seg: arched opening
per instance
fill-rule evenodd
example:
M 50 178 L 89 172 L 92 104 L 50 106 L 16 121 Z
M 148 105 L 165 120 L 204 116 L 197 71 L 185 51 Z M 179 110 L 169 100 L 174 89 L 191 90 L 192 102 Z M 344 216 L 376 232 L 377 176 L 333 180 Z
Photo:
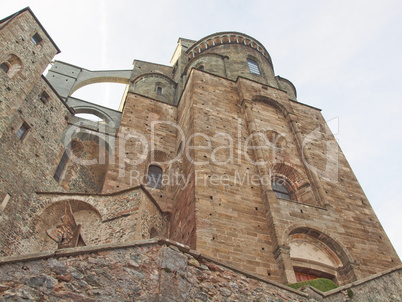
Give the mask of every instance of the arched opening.
M 22 63 L 21 61 L 16 55 L 12 54 L 10 55 L 9 55 L 5 61 L 1 63 L 0 68 L 1 69 L 11 78 L 15 76 L 22 68 Z
M 74 116 L 82 119 L 98 122 L 104 122 L 104 120 L 98 115 L 96 115 L 92 113 L 79 113 L 74 115 Z
M 341 261 L 331 249 L 323 243 L 305 234 L 295 234 L 290 237 L 289 243 L 290 249 L 290 254 L 297 282 L 311 280 L 318 278 L 325 278 L 330 279 L 336 283 L 337 270 L 341 265 Z
M 99 235 L 96 230 L 101 224 L 101 216 L 97 209 L 90 204 L 86 202 L 75 200 L 64 200 L 49 204 L 39 216 L 35 226 L 35 231 L 37 234 L 37 238 L 40 240 L 41 250 L 51 250 L 57 248 L 57 244 L 47 233 L 47 231 L 63 224 L 62 218 L 66 213 L 66 206 L 68 207 L 71 205 L 72 212 L 77 225 L 80 225 L 80 234 L 87 245 L 92 245 L 96 243 L 96 240 Z
M 273 166 L 271 171 L 272 175 L 272 183 L 273 189 L 275 192 L 274 186 L 277 187 L 276 192 L 277 197 L 282 199 L 296 201 L 303 203 L 312 204 L 316 204 L 313 192 L 309 182 L 299 171 L 292 167 L 284 163 L 278 163 Z M 281 186 L 285 188 L 289 191 L 288 197 L 286 197 L 286 193 L 284 189 L 279 187 Z M 274 185 L 274 180 L 277 182 Z
M 317 230 L 307 227 L 298 227 L 289 233 L 287 240 L 290 250 L 290 256 L 295 274 L 296 280 L 301 281 L 309 280 L 317 278 L 327 278 L 340 285 L 351 282 L 356 280 L 349 258 L 342 247 L 334 240 L 327 235 Z
M 147 186 L 151 188 L 161 189 L 162 183 L 163 169 L 156 165 L 150 165 L 148 169 L 147 180 Z
M 127 86 L 127 84 L 115 83 L 94 83 L 82 87 L 75 91 L 71 96 L 72 97 L 94 103 L 116 110 L 118 110 L 121 101 Z M 87 113 L 85 112 L 79 112 L 82 113 Z

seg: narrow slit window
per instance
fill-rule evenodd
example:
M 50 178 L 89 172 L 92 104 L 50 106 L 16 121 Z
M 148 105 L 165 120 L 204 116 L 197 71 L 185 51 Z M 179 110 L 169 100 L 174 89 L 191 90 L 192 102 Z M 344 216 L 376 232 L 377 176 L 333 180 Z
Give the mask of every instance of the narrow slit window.
M 59 181 L 64 170 L 68 160 L 68 156 L 67 151 L 64 151 L 63 155 L 56 170 L 54 175 L 54 179 L 57 181 Z
M 258 65 L 255 61 L 251 59 L 247 59 L 247 61 L 250 73 L 254 74 L 261 75 L 260 70 Z
M 181 141 L 177 150 L 177 154 L 181 154 L 183 147 L 183 141 Z
M 9 70 L 9 66 L 5 63 L 3 63 L 0 65 L 0 69 L 7 74 Z
M 43 91 L 40 97 L 40 99 L 45 105 L 49 100 L 49 95 L 45 92 L 47 91 Z
M 0 205 L 0 212 L 3 211 L 4 211 L 5 207 L 6 209 L 7 204 L 9 201 L 11 197 L 8 193 L 7 193 L 2 202 Z
M 41 36 L 37 33 L 35 33 L 31 38 L 31 39 L 36 45 L 40 43 L 42 40 Z
M 28 124 L 24 122 L 18 130 L 16 134 L 17 137 L 21 140 L 23 140 L 26 136 L 27 133 L 30 128 Z
M 152 188 L 161 189 L 162 181 L 162 177 L 163 173 L 162 169 L 158 166 L 154 165 L 150 165 L 148 169 L 147 186 Z

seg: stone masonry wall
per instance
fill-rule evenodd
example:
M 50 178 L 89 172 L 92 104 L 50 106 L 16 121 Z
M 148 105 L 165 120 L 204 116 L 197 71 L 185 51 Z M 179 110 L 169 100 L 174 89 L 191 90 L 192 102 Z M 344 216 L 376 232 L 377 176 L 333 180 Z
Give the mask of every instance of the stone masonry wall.
M 243 98 L 251 100 L 258 95 L 274 100 L 283 106 L 290 113 L 300 131 L 302 150 L 290 150 L 294 157 L 302 157 L 307 169 L 290 157 L 284 162 L 296 169 L 308 179 L 311 186 L 317 190 L 321 185 L 324 196 L 319 200 L 315 197 L 317 207 L 308 207 L 309 203 L 296 203 L 276 198 L 269 200 L 271 212 L 277 220 L 275 227 L 277 231 L 279 243 L 287 245 L 289 233 L 298 228 L 305 227 L 314 229 L 327 235 L 339 243 L 338 247 L 332 247 L 339 256 L 342 249 L 346 254 L 349 262 L 353 264 L 355 277 L 347 276 L 343 282 L 353 281 L 353 278 L 363 278 L 394 266 L 401 262 L 392 246 L 367 200 L 351 169 L 324 120 L 318 110 L 305 105 L 287 100 L 286 95 L 282 92 L 273 88 L 265 88 L 260 84 L 244 79 L 239 80 L 244 83 L 240 85 Z M 292 144 L 292 138 L 296 141 L 295 129 L 287 123 L 282 123 L 283 129 L 290 126 L 291 131 L 289 149 L 299 148 L 298 144 Z M 256 120 L 264 120 L 263 115 L 254 109 Z M 316 179 L 308 176 L 308 172 L 316 173 Z M 270 123 L 275 125 L 277 119 L 271 118 Z M 264 129 L 262 124 L 258 130 Z M 278 110 L 278 115 L 283 114 Z M 256 108 L 263 106 L 259 104 Z
M 170 170 L 170 166 L 167 162 L 176 156 L 176 127 L 169 125 L 169 121 L 175 124 L 177 107 L 172 106 L 146 97 L 131 93 L 128 93 L 120 124 L 114 155 L 114 164 L 110 164 L 104 183 L 103 192 L 111 192 L 115 190 L 120 190 L 147 183 L 146 177 L 148 172 L 148 166 L 153 163 L 159 164 L 162 169 L 164 174 L 168 175 Z M 171 192 L 169 186 L 164 186 L 160 189 L 150 189 L 152 194 L 164 210 L 169 210 L 171 207 Z M 154 156 L 152 159 L 152 152 Z
M 178 125 L 183 132 L 177 134 L 176 142 L 182 145 L 180 157 L 176 167 L 181 174 L 185 177 L 173 187 L 174 191 L 174 198 L 172 206 L 172 211 L 170 223 L 170 230 L 169 234 L 171 239 L 188 245 L 192 248 L 196 248 L 196 218 L 195 195 L 195 180 L 194 167 L 193 162 L 189 159 L 194 157 L 194 151 L 187 148 L 187 140 L 194 132 L 194 120 L 193 101 L 191 93 L 194 83 L 190 80 L 187 84 L 188 90 L 184 91 L 181 101 L 178 106 L 178 117 L 177 121 Z
M 242 269 L 279 281 L 279 268 L 275 262 L 273 246 L 266 217 L 264 204 L 261 198 L 260 183 L 254 177 L 257 173 L 257 167 L 249 161 L 245 155 L 244 147 L 248 135 L 245 121 L 242 117 L 238 94 L 235 83 L 197 70 L 193 70 L 190 77 L 194 83 L 190 92 L 193 100 L 194 122 L 194 133 L 202 133 L 195 137 L 191 145 L 197 146 L 194 152 L 194 158 L 199 164 L 194 167 L 196 182 L 195 190 L 196 210 L 197 250 L 218 259 L 226 259 L 230 264 L 235 265 Z M 252 161 L 253 156 L 248 154 Z
M 135 242 L 118 245 L 106 245 L 95 248 L 88 247 L 60 250 L 55 253 L 46 252 L 25 257 L 12 257 L 0 259 L 0 300 L 91 301 L 226 301 L 292 301 L 297 302 L 306 301 L 349 301 L 348 290 L 354 293 L 353 301 L 401 301 L 401 268 L 386 272 L 359 284 L 353 284 L 325 293 L 309 288 L 303 290 L 307 292 L 298 291 L 229 266 L 189 249 L 188 247 L 161 239 Z
M 29 227 L 32 231 L 30 237 L 22 242 L 30 251 L 35 252 L 46 250 L 53 250 L 57 249 L 57 243 L 50 238 L 46 233 L 47 230 L 61 224 L 61 218 L 64 214 L 66 205 L 70 204 L 77 224 L 81 225 L 80 232 L 84 241 L 88 246 L 92 246 L 110 243 L 124 242 L 150 238 L 151 228 L 154 228 L 159 236 L 167 236 L 167 221 L 160 209 L 150 198 L 148 194 L 143 187 L 138 187 L 126 191 L 122 191 L 111 194 L 88 194 L 66 193 L 62 194 L 54 193 L 39 193 L 32 203 L 36 205 L 34 218 L 30 222 Z
M 20 61 L 13 73 L 12 77 L 2 71 L 0 73 L 0 137 L 8 126 L 17 109 L 22 105 L 24 100 L 30 92 L 35 84 L 39 79 L 47 66 L 58 51 L 28 10 L 26 10 L 17 16 L 1 25 L 0 34 L 0 64 L 7 61 L 12 55 Z M 36 45 L 30 38 L 37 32 L 43 40 Z
M 60 140 L 63 131 L 67 125 L 67 121 L 71 114 L 44 79 L 41 78 L 30 92 L 14 115 L 10 117 L 10 121 L 1 138 L 0 151 L 2 155 L 0 159 L 0 195 L 1 201 L 7 193 L 11 197 L 5 208 L 0 213 L 0 244 L 3 255 L 28 252 L 20 243 L 25 239 L 29 238 L 30 231 L 27 224 L 33 216 L 34 209 L 36 205 L 31 203 L 31 195 L 37 191 L 63 191 L 62 187 L 57 183 L 53 177 L 62 155 L 64 151 L 64 147 Z M 24 121 L 30 128 L 22 139 L 18 138 L 16 134 Z M 49 99 L 45 104 L 39 98 L 43 91 L 47 92 Z

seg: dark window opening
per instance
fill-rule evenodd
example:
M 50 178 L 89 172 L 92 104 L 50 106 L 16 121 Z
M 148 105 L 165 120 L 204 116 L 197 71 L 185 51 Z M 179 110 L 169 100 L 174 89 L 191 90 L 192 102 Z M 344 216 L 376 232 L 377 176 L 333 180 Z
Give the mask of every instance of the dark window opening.
M 27 133 L 30 128 L 30 126 L 26 123 L 24 122 L 18 130 L 16 134 L 19 139 L 23 140 L 25 137 Z
M 154 238 L 159 236 L 157 235 L 159 235 L 157 230 L 153 227 L 152 227 L 150 231 L 150 238 Z
M 294 200 L 293 191 L 292 193 L 291 187 L 288 182 L 284 179 L 279 177 L 274 177 L 272 180 L 272 188 L 278 198 L 290 200 Z
M 156 89 L 157 95 L 162 95 L 163 89 L 162 91 L 162 87 L 158 86 L 157 87 Z
M 32 41 L 36 44 L 40 43 L 42 40 L 41 36 L 37 33 L 35 33 L 31 38 Z
M 67 151 L 64 151 L 63 155 L 56 170 L 54 175 L 54 179 L 57 181 L 59 181 L 62 174 L 64 170 L 68 160 L 68 156 Z
M 47 91 L 43 91 L 40 97 L 40 99 L 45 105 L 49 100 L 49 95 L 45 92 Z
M 177 154 L 181 154 L 183 147 L 183 142 L 181 141 L 178 148 L 177 153 Z
M 247 59 L 247 61 L 250 73 L 254 74 L 261 75 L 260 70 L 258 65 L 255 61 L 251 59 Z
M 0 69 L 4 71 L 6 73 L 8 73 L 9 70 L 9 66 L 5 63 L 3 63 L 0 65 Z
M 148 169 L 147 186 L 152 188 L 161 189 L 162 181 L 163 170 L 158 166 L 154 165 L 150 165 Z

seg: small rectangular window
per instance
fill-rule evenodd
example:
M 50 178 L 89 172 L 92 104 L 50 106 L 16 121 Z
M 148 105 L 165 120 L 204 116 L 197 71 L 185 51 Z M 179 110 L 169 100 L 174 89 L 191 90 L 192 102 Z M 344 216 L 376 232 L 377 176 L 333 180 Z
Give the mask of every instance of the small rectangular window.
M 30 126 L 25 122 L 24 122 L 19 129 L 16 134 L 19 139 L 23 140 L 26 136 L 27 133 L 30 128 Z
M 7 74 L 9 70 L 9 66 L 5 63 L 4 62 L 0 65 L 0 69 L 2 70 Z
M 32 41 L 36 44 L 40 43 L 42 40 L 41 36 L 37 33 L 35 33 L 31 38 Z
M 162 87 L 158 86 L 157 89 L 157 95 L 162 95 Z
M 0 205 L 0 212 L 4 211 L 5 207 L 6 207 L 8 202 L 9 202 L 11 196 L 8 194 L 7 193 L 3 200 L 1 204 Z
M 45 92 L 47 91 L 43 91 L 40 97 L 40 99 L 45 105 L 49 100 L 49 95 Z
M 68 155 L 66 151 L 64 151 L 63 155 L 56 170 L 54 175 L 54 179 L 57 181 L 59 181 L 67 163 L 68 159 Z

